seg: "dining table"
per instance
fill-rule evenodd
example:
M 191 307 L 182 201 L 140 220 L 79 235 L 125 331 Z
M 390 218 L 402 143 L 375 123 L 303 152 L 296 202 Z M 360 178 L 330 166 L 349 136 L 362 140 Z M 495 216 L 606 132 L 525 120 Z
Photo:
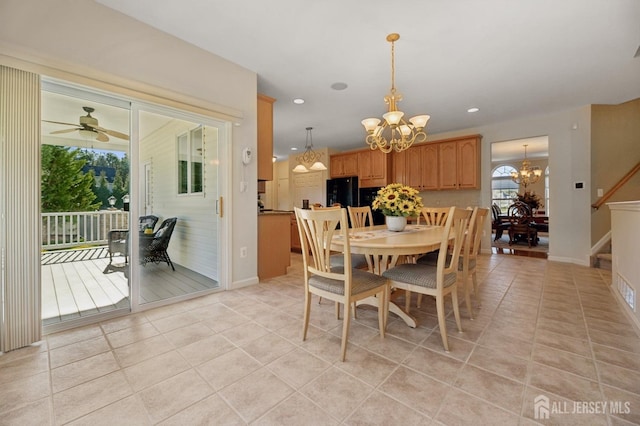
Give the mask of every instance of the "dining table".
M 411 261 L 417 256 L 439 249 L 444 227 L 428 225 L 410 224 L 402 231 L 389 231 L 385 225 L 380 225 L 358 228 L 350 228 L 349 233 L 349 247 L 350 253 L 363 254 L 370 257 L 373 267 L 373 272 L 379 275 L 399 262 Z M 390 300 L 389 311 L 399 316 L 409 326 L 415 328 L 417 324 L 415 318 L 405 311 L 397 304 Z M 340 252 L 344 252 L 344 240 L 341 235 L 335 235 L 331 243 L 331 249 Z M 358 305 L 367 305 L 379 307 L 379 299 L 374 296 L 358 301 Z

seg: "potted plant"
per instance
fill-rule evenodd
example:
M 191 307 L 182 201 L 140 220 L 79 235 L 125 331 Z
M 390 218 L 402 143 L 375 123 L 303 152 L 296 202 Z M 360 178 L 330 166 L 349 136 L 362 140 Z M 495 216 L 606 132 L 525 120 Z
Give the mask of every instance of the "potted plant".
M 418 216 L 423 206 L 421 197 L 416 189 L 399 183 L 394 183 L 386 186 L 378 191 L 377 195 L 372 204 L 372 210 L 379 210 L 385 215 L 387 226 L 390 230 L 397 231 L 402 231 L 406 225 L 406 218 L 410 216 Z
M 513 201 L 518 201 L 523 202 L 529 206 L 531 210 L 532 214 L 538 209 L 542 206 L 540 198 L 533 192 L 525 191 L 524 194 L 517 194 Z

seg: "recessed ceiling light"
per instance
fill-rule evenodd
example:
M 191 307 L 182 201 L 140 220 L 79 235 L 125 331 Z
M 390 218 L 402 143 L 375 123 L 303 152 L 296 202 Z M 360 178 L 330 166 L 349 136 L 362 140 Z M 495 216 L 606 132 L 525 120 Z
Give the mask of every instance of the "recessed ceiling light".
M 476 107 L 472 107 L 467 110 L 467 112 L 472 113 L 478 112 L 479 110 L 480 109 Z
M 338 91 L 345 90 L 348 86 L 346 83 L 342 82 L 335 82 L 337 83 L 333 83 L 330 87 L 333 89 Z
M 292 152 L 293 151 L 297 151 L 299 149 L 296 147 L 291 147 Z
M 298 104 L 304 104 L 304 99 L 300 98 L 295 98 L 294 100 L 293 98 L 293 103 Z

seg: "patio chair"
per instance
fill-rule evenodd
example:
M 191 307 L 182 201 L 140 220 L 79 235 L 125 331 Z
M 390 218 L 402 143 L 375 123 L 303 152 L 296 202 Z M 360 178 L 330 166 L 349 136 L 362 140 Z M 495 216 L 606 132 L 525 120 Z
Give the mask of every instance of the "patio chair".
M 109 261 L 109 265 L 111 265 L 113 260 L 113 255 L 118 254 L 124 256 L 126 265 L 128 262 L 128 229 L 113 229 L 108 232 L 107 238 L 108 242 Z
M 175 227 L 178 218 L 173 217 L 164 220 L 157 231 L 153 234 L 148 235 L 144 234 L 140 234 L 140 262 L 143 266 L 150 262 L 156 263 L 165 262 L 175 271 L 175 268 L 169 256 L 167 251 L 171 236 Z
M 141 216 L 139 219 L 139 232 L 144 232 L 146 228 L 147 229 L 154 229 L 159 219 L 157 216 L 151 215 L 144 215 L 146 216 Z

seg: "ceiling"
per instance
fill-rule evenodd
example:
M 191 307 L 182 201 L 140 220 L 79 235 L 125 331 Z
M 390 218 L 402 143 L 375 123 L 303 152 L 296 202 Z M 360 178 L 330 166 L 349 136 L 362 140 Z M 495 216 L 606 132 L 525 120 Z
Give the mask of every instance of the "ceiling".
M 433 0 L 405 0 L 398 2 L 371 0 L 366 2 L 327 0 L 321 2 L 236 0 L 232 1 L 170 0 L 97 0 L 98 2 L 256 72 L 259 92 L 278 99 L 274 106 L 274 154 L 281 158 L 289 155 L 292 147 L 304 147 L 307 126 L 313 127 L 314 148 L 352 149 L 364 147 L 364 130 L 360 122 L 365 117 L 380 117 L 386 111 L 383 98 L 390 88 L 391 59 L 387 33 L 398 32 L 401 38 L 395 45 L 396 87 L 405 97 L 398 107 L 409 117 L 423 113 L 432 115 L 426 131 L 432 134 L 483 126 L 518 118 L 545 114 L 592 104 L 616 104 L 640 97 L 640 3 L 636 0 L 461 0 L 448 2 Z M 333 90 L 334 83 L 346 83 L 346 90 Z M 305 104 L 297 105 L 292 102 L 294 98 L 304 98 Z M 475 113 L 466 112 L 472 106 L 480 109 Z

